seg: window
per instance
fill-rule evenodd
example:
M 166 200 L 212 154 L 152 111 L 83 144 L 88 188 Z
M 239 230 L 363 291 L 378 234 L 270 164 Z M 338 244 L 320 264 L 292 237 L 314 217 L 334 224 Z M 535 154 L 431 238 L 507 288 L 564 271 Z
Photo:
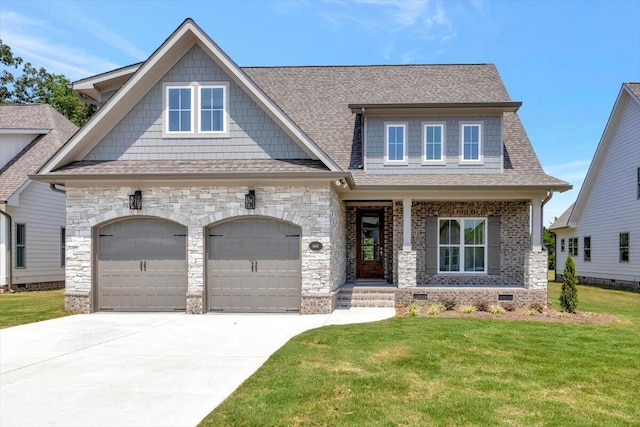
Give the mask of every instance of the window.
M 200 132 L 225 132 L 225 116 L 224 112 L 225 108 L 225 86 L 202 86 L 200 89 Z
M 191 84 L 171 83 L 164 83 L 165 106 L 163 136 L 172 138 L 201 137 L 228 137 L 228 100 L 229 86 L 227 82 L 217 82 L 201 83 L 196 82 Z
M 577 237 L 575 238 L 569 238 L 568 244 L 569 248 L 569 255 L 573 256 L 577 256 L 578 254 L 578 239 Z
M 60 265 L 61 267 L 65 267 L 66 254 L 66 231 L 65 227 L 61 227 L 60 232 Z
M 191 132 L 193 127 L 192 125 L 193 119 L 192 114 L 193 106 L 192 87 L 177 87 L 167 86 L 167 110 L 168 114 L 167 127 L 167 132 Z
M 629 262 L 629 233 L 620 233 L 619 236 L 619 261 L 622 262 Z
M 583 258 L 585 262 L 590 262 L 591 260 L 591 244 L 590 237 L 584 237 L 583 240 Z
M 637 198 L 640 199 L 640 166 L 637 170 Z
M 26 224 L 16 224 L 16 268 L 26 268 Z
M 565 238 L 561 239 L 560 244 L 560 250 L 561 252 L 565 252 L 565 239 L 563 239 Z
M 394 163 L 402 163 L 406 162 L 406 124 L 388 124 L 385 126 L 386 142 L 386 161 Z
M 463 219 L 439 219 L 439 239 L 438 243 L 439 261 L 439 272 L 451 272 L 482 273 L 486 273 L 486 219 L 467 218 Z
M 444 134 L 444 124 L 425 124 L 423 129 L 424 133 L 424 162 L 441 162 L 444 158 L 443 148 Z
M 461 124 L 461 131 L 462 161 L 481 161 L 481 149 L 482 139 L 481 124 Z

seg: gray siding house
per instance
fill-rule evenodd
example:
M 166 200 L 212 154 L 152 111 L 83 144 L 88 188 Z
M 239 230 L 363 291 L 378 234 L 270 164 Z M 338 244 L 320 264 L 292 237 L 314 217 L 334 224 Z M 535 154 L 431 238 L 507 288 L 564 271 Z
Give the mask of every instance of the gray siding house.
M 640 290 L 640 83 L 623 83 L 609 119 L 577 199 L 550 228 L 556 235 L 557 279 L 561 279 L 561 274 L 567 255 L 571 253 L 581 282 L 618 288 Z
M 101 311 L 274 312 L 326 313 L 343 306 L 386 306 L 415 297 L 432 301 L 452 295 L 460 302 L 511 300 L 517 304 L 546 303 L 546 254 L 541 243 L 543 205 L 553 192 L 568 190 L 570 185 L 544 173 L 516 113 L 521 104 L 511 100 L 493 64 L 449 65 L 282 67 L 238 67 L 192 20 L 187 19 L 146 61 L 75 82 L 74 89 L 86 99 L 101 106 L 96 114 L 33 178 L 65 186 L 67 198 L 66 307 L 77 312 Z

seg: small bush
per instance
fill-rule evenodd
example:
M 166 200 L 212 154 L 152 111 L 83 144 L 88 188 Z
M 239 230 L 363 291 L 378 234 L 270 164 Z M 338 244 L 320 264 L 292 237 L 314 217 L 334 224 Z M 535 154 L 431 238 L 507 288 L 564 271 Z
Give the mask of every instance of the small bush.
M 477 310 L 476 306 L 472 305 L 466 305 L 461 308 L 461 311 L 466 314 L 470 314 L 476 312 Z
M 538 311 L 536 312 L 541 313 L 544 311 L 544 307 L 539 303 L 534 303 L 530 305 L 529 308 L 531 310 Z
M 477 301 L 474 305 L 477 309 L 479 311 L 484 312 L 488 311 L 489 307 L 489 303 L 486 301 Z
M 407 315 L 413 317 L 417 316 L 421 313 L 422 309 L 422 304 L 421 304 L 417 301 L 413 300 L 408 304 L 407 309 Z
M 523 314 L 527 316 L 535 316 L 539 314 L 540 314 L 540 312 L 534 309 L 530 309 L 523 312 Z
M 441 303 L 437 303 L 433 304 L 427 308 L 427 313 L 430 315 L 436 315 L 444 311 L 446 311 L 446 307 Z
M 512 312 L 515 311 L 516 307 L 514 303 L 510 302 L 505 302 L 500 305 L 508 312 Z
M 565 264 L 565 268 L 563 274 L 563 281 L 560 298 L 560 305 L 563 312 L 574 313 L 577 307 L 578 300 L 577 287 L 578 282 L 575 265 L 571 255 L 568 255 Z
M 456 298 L 450 297 L 452 298 L 443 298 L 439 299 L 438 303 L 443 305 L 444 306 L 446 310 L 452 310 L 456 307 L 457 303 L 455 299 Z
M 493 314 L 502 314 L 506 313 L 506 311 L 501 305 L 497 304 L 492 304 L 491 306 L 490 304 L 488 311 L 492 313 Z
M 570 314 L 569 312 L 561 311 L 560 312 L 556 312 L 556 314 L 558 317 L 565 318 L 570 316 Z

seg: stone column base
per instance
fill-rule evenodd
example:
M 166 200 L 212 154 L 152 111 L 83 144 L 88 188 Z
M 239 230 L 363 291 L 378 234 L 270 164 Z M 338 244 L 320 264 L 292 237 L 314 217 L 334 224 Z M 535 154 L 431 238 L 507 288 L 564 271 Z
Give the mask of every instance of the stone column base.
M 202 293 L 187 293 L 186 298 L 186 314 L 203 314 L 203 297 Z
M 548 280 L 548 255 L 546 250 L 532 250 L 527 254 L 525 255 L 524 272 L 524 282 L 525 288 L 535 290 L 547 290 Z
M 405 251 L 403 250 L 398 252 L 398 288 L 408 288 L 417 286 L 417 256 L 416 251 Z
M 301 303 L 300 314 L 327 314 L 331 313 L 335 310 L 336 304 L 337 292 L 332 292 L 328 294 L 303 294 L 301 298 Z
M 65 310 L 75 314 L 87 314 L 91 312 L 91 295 L 89 294 L 79 292 L 67 291 L 65 294 Z

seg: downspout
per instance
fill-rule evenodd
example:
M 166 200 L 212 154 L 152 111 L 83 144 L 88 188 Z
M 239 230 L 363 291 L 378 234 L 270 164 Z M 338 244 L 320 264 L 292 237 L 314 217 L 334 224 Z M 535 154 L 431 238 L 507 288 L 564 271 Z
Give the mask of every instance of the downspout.
M 50 184 L 50 188 L 52 191 L 64 194 L 66 194 L 66 191 L 61 189 L 58 189 L 56 186 L 56 184 Z
M 12 284 L 12 261 L 13 263 L 12 254 L 12 217 L 7 213 L 0 209 L 0 214 L 6 217 L 8 222 L 8 230 L 7 234 L 8 238 L 7 253 L 8 281 L 8 288 L 9 292 L 16 292 L 11 288 Z
M 542 199 L 540 210 L 541 208 L 541 219 L 543 223 L 543 227 L 541 227 L 541 238 L 540 242 L 543 243 L 543 247 L 544 245 L 544 224 L 543 220 L 544 216 L 543 217 L 544 211 L 544 207 L 547 202 L 552 198 L 554 191 L 552 190 L 548 190 L 547 195 L 543 201 Z

